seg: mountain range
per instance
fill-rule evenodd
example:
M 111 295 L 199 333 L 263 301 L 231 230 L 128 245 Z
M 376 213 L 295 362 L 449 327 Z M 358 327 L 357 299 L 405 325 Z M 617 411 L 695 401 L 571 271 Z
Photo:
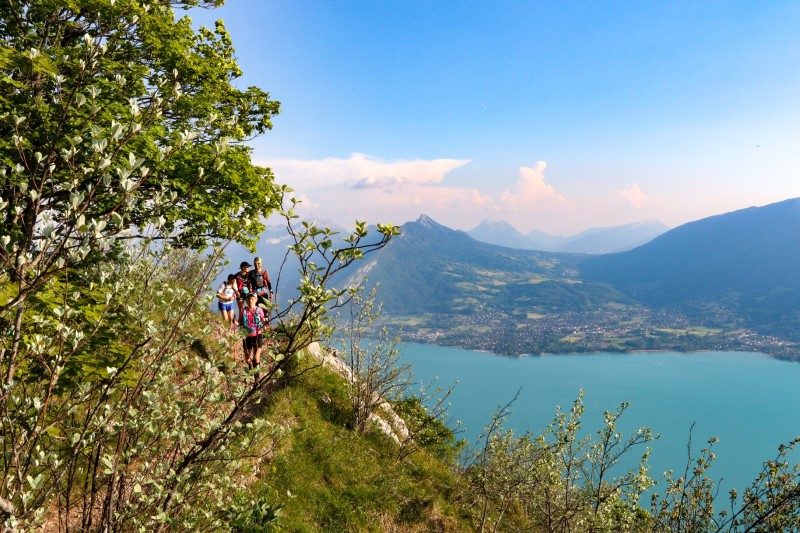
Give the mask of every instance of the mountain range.
M 506 353 L 526 353 L 546 351 L 584 351 L 612 349 L 739 349 L 774 352 L 777 345 L 791 350 L 800 339 L 800 198 L 709 217 L 676 227 L 631 250 L 600 255 L 523 249 L 480 242 L 464 231 L 451 229 L 424 215 L 401 226 L 402 233 L 380 251 L 367 257 L 344 283 L 353 284 L 366 280 L 367 289 L 376 285 L 386 318 L 404 326 L 413 339 L 462 345 Z M 257 246 L 275 280 L 289 240 L 284 228 L 269 227 Z M 281 274 L 280 299 L 293 298 L 298 279 L 292 260 L 286 263 Z M 631 235 L 631 225 L 581 233 L 574 241 L 622 232 Z M 231 270 L 253 255 L 234 245 L 230 250 Z M 500 235 L 516 235 L 503 223 L 499 223 Z M 483 340 L 493 334 L 493 342 Z
M 483 220 L 478 226 L 468 232 L 470 236 L 482 242 L 515 248 L 559 252 L 601 254 L 626 251 L 646 243 L 667 231 L 669 227 L 657 220 L 653 219 L 616 226 L 590 228 L 572 236 L 554 235 L 538 230 L 523 234 L 506 221 Z
M 542 317 L 571 324 L 558 331 L 584 330 L 576 314 L 592 315 L 595 329 L 639 321 L 646 335 L 674 332 L 676 336 L 730 334 L 724 342 L 713 336 L 702 347 L 730 346 L 732 337 L 745 338 L 744 330 L 800 342 L 800 252 L 800 198 L 760 207 L 752 207 L 691 222 L 668 231 L 645 244 L 628 251 L 596 255 L 518 249 L 479 242 L 464 232 L 450 229 L 425 216 L 402 226 L 402 235 L 369 261 L 359 276 L 368 272 L 368 285 L 378 285 L 386 314 L 401 317 L 426 315 L 503 317 L 521 327 Z M 619 331 L 633 331 L 620 326 Z
M 473 315 L 500 312 L 524 317 L 531 313 L 556 313 L 597 308 L 612 303 L 629 302 L 628 298 L 604 283 L 587 283 L 578 279 L 579 266 L 587 257 L 583 255 L 515 249 L 479 242 L 464 232 L 447 228 L 425 215 L 403 225 L 401 234 L 368 262 L 357 276 L 366 277 L 370 286 L 378 285 L 385 312 L 391 315 L 410 315 L 422 312 Z
M 760 207 L 752 207 L 684 224 L 633 250 L 590 258 L 581 265 L 581 277 L 587 280 L 608 283 L 643 304 L 656 307 L 698 308 L 714 305 L 731 311 L 748 325 L 771 332 L 791 331 L 797 336 L 800 327 L 800 197 Z

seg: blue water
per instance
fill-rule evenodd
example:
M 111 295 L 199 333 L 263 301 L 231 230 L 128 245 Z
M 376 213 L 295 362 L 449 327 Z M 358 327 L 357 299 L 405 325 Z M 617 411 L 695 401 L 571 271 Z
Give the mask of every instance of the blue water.
M 538 434 L 552 419 L 557 404 L 567 411 L 581 388 L 585 391 L 586 412 L 583 427 L 593 432 L 601 426 L 603 410 L 615 409 L 623 400 L 631 403 L 619 425 L 625 432 L 646 425 L 662 436 L 651 444 L 650 473 L 656 479 L 669 468 L 681 473 L 686 464 L 688 431 L 694 422 L 693 449 L 699 452 L 711 435 L 720 438 L 714 448 L 717 458 L 709 474 L 721 482 L 723 496 L 730 487 L 744 488 L 756 477 L 764 460 L 775 457 L 778 444 L 800 435 L 800 364 L 776 360 L 761 354 L 731 352 L 602 354 L 531 356 L 512 358 L 461 349 L 403 342 L 401 346 L 404 360 L 412 364 L 416 381 L 429 382 L 435 378 L 444 385 L 457 381 L 449 414 L 462 422 L 465 430 L 461 437 L 473 442 L 497 406 L 510 400 L 518 388 L 522 389 L 508 424 L 521 432 L 528 429 Z M 641 452 L 636 451 L 630 458 L 634 465 Z M 795 462 L 800 461 L 800 453 L 791 456 Z

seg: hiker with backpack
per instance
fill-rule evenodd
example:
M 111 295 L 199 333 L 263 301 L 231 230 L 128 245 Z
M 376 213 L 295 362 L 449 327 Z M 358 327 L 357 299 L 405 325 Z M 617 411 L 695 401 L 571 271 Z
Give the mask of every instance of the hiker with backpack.
M 240 265 L 240 271 L 234 275 L 236 280 L 237 288 L 239 292 L 239 296 L 237 299 L 238 310 L 239 312 L 238 316 L 241 317 L 247 296 L 250 293 L 248 275 L 251 266 L 247 261 L 243 261 Z
M 257 294 L 251 291 L 247 296 L 247 302 L 241 315 L 241 324 L 245 331 L 246 336 L 243 340 L 243 345 L 245 361 L 251 368 L 257 367 L 260 363 L 260 359 L 262 339 L 262 332 L 268 327 L 266 317 L 263 309 L 257 305 Z
M 260 257 L 255 257 L 253 270 L 249 271 L 248 278 L 250 291 L 256 294 L 257 298 L 257 304 L 264 304 L 266 309 L 270 309 L 272 301 L 273 295 L 271 282 L 269 274 L 262 266 L 262 262 Z
M 235 323 L 233 307 L 234 303 L 239 296 L 235 276 L 231 274 L 222 284 L 217 291 L 218 303 L 218 307 L 223 319 L 229 326 L 231 330 L 235 330 Z

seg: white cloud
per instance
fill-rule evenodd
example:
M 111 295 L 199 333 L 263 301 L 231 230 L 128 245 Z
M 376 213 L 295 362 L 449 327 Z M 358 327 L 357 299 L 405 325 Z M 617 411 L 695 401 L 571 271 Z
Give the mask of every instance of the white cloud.
M 545 204 L 566 204 L 567 200 L 564 196 L 556 191 L 554 187 L 546 182 L 544 174 L 547 168 L 546 161 L 537 161 L 533 167 L 519 167 L 519 179 L 513 189 L 504 191 L 500 198 L 505 207 L 513 210 L 541 206 Z
M 628 205 L 636 209 L 641 209 L 650 201 L 648 196 L 637 184 L 633 184 L 626 189 L 619 192 L 620 196 L 625 200 Z
M 400 224 L 415 219 L 421 214 L 426 214 L 447 225 L 458 226 L 462 220 L 469 220 L 478 213 L 485 217 L 495 209 L 493 199 L 477 189 L 436 185 L 410 185 L 392 189 L 370 188 L 339 190 L 318 190 L 313 197 L 320 207 L 314 214 L 332 219 L 346 226 L 356 219 L 378 222 L 388 221 Z
M 404 207 L 413 207 L 413 211 L 418 215 L 424 212 L 441 212 L 492 207 L 494 203 L 491 197 L 475 189 L 434 185 L 430 186 L 410 185 L 395 189 L 372 189 L 372 188 L 349 190 L 345 193 L 349 201 L 346 210 L 354 212 L 370 209 L 385 213 L 400 210 Z M 320 203 L 324 204 L 326 199 L 336 204 L 343 205 L 341 192 L 332 191 L 320 192 Z
M 469 203 L 475 206 L 490 207 L 494 207 L 494 202 L 490 196 L 482 193 L 476 189 L 472 189 L 468 191 L 468 199 Z
M 412 198 L 414 204 L 429 206 L 433 209 L 460 208 L 469 208 L 484 207 L 493 205 L 493 201 L 490 196 L 482 193 L 476 189 L 471 189 L 454 187 L 431 186 L 423 187 L 415 186 L 408 189 L 407 193 L 409 198 Z M 388 199 L 391 201 L 402 200 L 403 196 L 402 192 L 392 192 Z
M 468 185 L 450 177 L 449 173 L 469 163 L 469 159 L 429 159 L 389 160 L 354 152 L 348 159 L 331 157 L 313 160 L 277 159 L 259 161 L 272 168 L 278 182 L 295 186 L 297 197 L 305 201 L 300 207 L 304 214 L 311 213 L 345 224 L 355 219 L 401 222 L 414 219 L 423 213 L 453 227 L 465 227 L 482 218 L 504 218 L 522 227 L 539 226 L 556 214 L 573 211 L 574 206 L 545 179 L 547 164 L 540 160 L 530 167 L 520 166 L 516 177 L 499 181 L 514 184 L 502 189 L 497 181 L 488 180 L 475 187 L 475 179 Z
M 330 186 L 345 186 L 353 188 L 388 188 L 409 185 L 426 185 L 440 183 L 448 173 L 469 163 L 470 159 L 436 159 L 428 160 L 422 159 L 389 161 L 359 153 L 354 153 L 346 159 L 332 157 L 314 160 L 284 159 L 267 160 L 260 163 L 271 167 L 279 182 L 285 182 L 308 189 Z

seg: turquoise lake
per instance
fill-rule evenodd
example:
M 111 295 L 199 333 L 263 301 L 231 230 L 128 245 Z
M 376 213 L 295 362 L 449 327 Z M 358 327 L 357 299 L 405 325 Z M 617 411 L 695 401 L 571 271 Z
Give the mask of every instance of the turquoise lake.
M 601 426 L 603 410 L 615 409 L 623 400 L 631 403 L 620 423 L 621 430 L 629 431 L 640 426 L 648 426 L 662 437 L 651 443 L 650 474 L 657 479 L 668 469 L 682 472 L 686 462 L 689 431 L 693 422 L 693 450 L 698 453 L 712 435 L 720 440 L 714 447 L 717 458 L 709 474 L 721 483 L 723 498 L 731 487 L 742 488 L 750 484 L 761 469 L 762 462 L 775 456 L 778 445 L 800 434 L 800 364 L 776 360 L 761 354 L 730 352 L 673 353 L 661 352 L 622 354 L 614 353 L 505 357 L 462 349 L 412 343 L 401 343 L 403 360 L 413 365 L 415 380 L 425 383 L 435 379 L 443 386 L 458 381 L 453 394 L 450 411 L 452 418 L 462 421 L 465 431 L 459 436 L 473 442 L 497 406 L 510 400 L 518 388 L 522 389 L 507 425 L 521 432 L 528 429 L 538 434 L 552 419 L 557 404 L 567 411 L 581 388 L 585 390 L 583 428 L 593 432 Z M 630 458 L 633 465 L 642 453 L 635 451 Z M 800 462 L 800 454 L 794 452 L 793 461 Z

